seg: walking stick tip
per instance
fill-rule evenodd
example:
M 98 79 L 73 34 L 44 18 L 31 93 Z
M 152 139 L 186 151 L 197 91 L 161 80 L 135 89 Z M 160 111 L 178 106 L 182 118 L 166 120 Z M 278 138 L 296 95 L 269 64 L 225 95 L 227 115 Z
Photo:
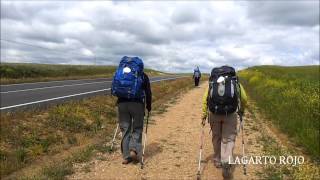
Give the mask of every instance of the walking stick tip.
M 197 174 L 197 180 L 200 180 L 201 178 L 199 171 Z

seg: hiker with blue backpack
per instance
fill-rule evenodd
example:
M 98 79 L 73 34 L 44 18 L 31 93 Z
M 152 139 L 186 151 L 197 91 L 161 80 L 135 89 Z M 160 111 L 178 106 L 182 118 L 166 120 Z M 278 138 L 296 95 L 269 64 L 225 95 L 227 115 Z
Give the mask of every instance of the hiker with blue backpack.
M 119 97 L 117 101 L 118 111 L 118 117 L 120 129 L 122 133 L 121 148 L 123 159 L 123 164 L 128 164 L 131 162 L 139 162 L 141 158 L 142 154 L 142 137 L 144 121 L 145 111 L 145 107 L 147 110 L 149 115 L 151 108 L 152 95 L 149 78 L 143 71 L 144 67 L 143 61 L 137 57 L 130 57 L 124 56 L 121 60 L 119 66 L 116 71 L 113 78 L 111 91 L 112 95 Z
M 229 66 L 220 66 L 222 67 L 213 68 L 210 75 L 209 81 L 209 85 L 203 97 L 203 104 L 202 108 L 203 112 L 202 119 L 202 126 L 205 125 L 207 117 L 212 131 L 212 140 L 214 152 L 213 157 L 213 162 L 216 168 L 222 168 L 222 174 L 225 179 L 232 179 L 232 169 L 229 161 L 233 162 L 233 153 L 237 132 L 237 112 L 240 117 L 240 125 L 242 133 L 242 152 L 244 157 L 244 147 L 242 118 L 247 102 L 247 97 L 244 89 L 238 80 L 235 69 Z M 244 174 L 246 173 L 245 164 L 244 165 Z
M 193 77 L 195 84 L 195 86 L 198 86 L 200 81 L 201 75 L 201 73 L 199 67 L 197 66 L 194 70 Z

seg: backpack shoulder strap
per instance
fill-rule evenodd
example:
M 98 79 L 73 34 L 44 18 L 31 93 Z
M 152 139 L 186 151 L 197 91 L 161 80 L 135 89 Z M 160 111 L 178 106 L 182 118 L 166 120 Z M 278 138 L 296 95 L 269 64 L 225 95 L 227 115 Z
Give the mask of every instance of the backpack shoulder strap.
M 145 82 L 147 74 L 146 76 L 145 72 L 142 72 L 142 76 L 141 77 L 143 82 Z

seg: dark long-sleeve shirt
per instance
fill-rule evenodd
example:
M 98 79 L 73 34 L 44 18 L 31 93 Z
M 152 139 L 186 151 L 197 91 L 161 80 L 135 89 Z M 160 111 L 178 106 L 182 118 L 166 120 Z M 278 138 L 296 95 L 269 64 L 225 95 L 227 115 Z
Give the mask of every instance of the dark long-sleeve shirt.
M 142 87 L 145 94 L 145 98 L 143 99 L 134 99 L 122 98 L 118 98 L 118 103 L 125 102 L 138 102 L 145 103 L 146 105 L 147 110 L 150 111 L 151 109 L 152 95 L 150 83 L 149 77 L 144 73 L 143 74 L 143 82 Z

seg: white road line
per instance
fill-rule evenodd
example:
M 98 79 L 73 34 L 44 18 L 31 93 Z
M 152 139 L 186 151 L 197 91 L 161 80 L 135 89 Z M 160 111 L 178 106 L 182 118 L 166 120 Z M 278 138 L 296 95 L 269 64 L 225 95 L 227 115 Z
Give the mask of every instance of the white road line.
M 64 80 L 50 81 L 38 82 L 24 83 L 10 84 L 4 85 L 0 85 L 4 87 L 9 86 L 25 85 L 28 84 L 40 84 L 47 83 L 58 82 L 62 82 L 77 81 L 92 80 L 97 80 L 108 79 L 112 79 L 110 78 L 100 78 L 96 79 L 86 79 L 70 80 Z
M 2 110 L 18 107 L 34 104 L 39 103 L 51 101 L 55 100 L 62 99 L 70 97 L 80 96 L 81 95 L 90 94 L 98 92 L 107 91 L 111 89 L 112 88 L 106 88 L 108 89 L 104 89 L 92 91 L 81 93 L 69 95 L 58 97 L 52 98 L 36 101 L 20 104 L 16 105 L 8 106 L 0 108 L 0 110 Z M 164 81 L 169 80 L 183 78 L 188 76 L 182 76 L 180 77 L 176 77 L 163 79 L 151 81 L 151 83 L 162 81 Z
M 4 107 L 0 108 L 0 110 L 8 109 L 12 108 L 17 107 L 28 105 L 39 103 L 46 102 L 54 100 L 62 99 L 66 98 L 71 97 L 82 95 L 95 93 L 98 92 L 110 90 L 112 88 L 107 88 L 109 89 L 104 89 L 92 91 L 81 93 L 75 94 L 64 96 L 58 97 L 47 99 L 37 101 L 26 103 L 15 105 Z
M 113 82 L 111 81 L 103 81 L 99 82 L 93 82 L 89 83 L 73 84 L 65 85 L 55 86 L 51 86 L 38 88 L 24 89 L 20 90 L 8 91 L 4 92 L 0 92 L 2 94 L 12 93 L 19 92 L 29 91 L 36 90 L 48 89 L 53 88 L 67 87 L 70 86 L 78 86 L 82 85 L 95 84 L 109 82 Z

